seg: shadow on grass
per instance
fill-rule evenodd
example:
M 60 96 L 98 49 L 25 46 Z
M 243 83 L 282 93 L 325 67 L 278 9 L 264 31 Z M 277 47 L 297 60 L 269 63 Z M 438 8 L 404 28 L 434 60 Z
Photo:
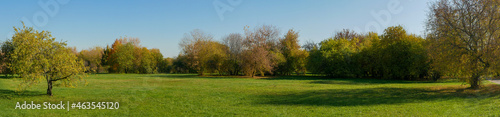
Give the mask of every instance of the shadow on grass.
M 46 95 L 46 93 L 37 91 L 17 91 L 2 89 L 0 89 L 0 99 L 10 99 L 14 98 L 27 97 L 42 96 Z
M 377 88 L 355 89 L 339 89 L 317 90 L 298 92 L 284 92 L 280 94 L 274 94 L 258 95 L 256 100 L 258 100 L 257 104 L 280 105 L 302 105 L 325 106 L 358 106 L 375 105 L 388 104 L 411 103 L 438 100 L 444 100 L 460 98 L 479 98 L 479 99 L 498 96 L 500 93 L 500 86 L 496 85 L 489 85 L 480 90 L 474 90 L 459 86 L 451 87 L 423 88 Z
M 279 76 L 275 77 L 265 78 L 262 79 L 269 80 L 332 80 L 335 78 L 331 78 L 323 76 Z
M 369 79 L 337 79 L 333 80 L 322 80 L 312 81 L 308 83 L 317 84 L 330 84 L 347 85 L 365 85 L 382 84 L 398 84 L 415 83 L 434 83 L 432 82 L 412 81 L 405 81 L 391 80 L 387 80 Z
M 312 80 L 308 83 L 317 84 L 330 84 L 351 85 L 363 85 L 384 84 L 396 84 L 417 83 L 435 83 L 437 82 L 427 81 L 417 81 L 395 80 L 385 80 L 381 79 L 359 78 L 333 78 L 321 76 L 273 76 L 259 77 L 257 76 L 253 78 L 248 76 L 208 76 L 210 75 L 204 76 L 199 76 L 196 74 L 158 74 L 154 75 L 149 75 L 148 77 L 170 78 L 181 78 L 185 79 L 192 78 L 196 78 L 217 79 L 224 79 L 245 78 L 255 79 L 270 80 Z M 451 81 L 447 80 L 449 81 L 440 81 L 437 83 L 452 82 L 458 82 L 456 81 Z
M 196 74 L 160 74 L 156 75 L 151 75 L 147 77 L 152 77 L 169 78 L 199 78 L 216 79 L 227 79 L 242 78 L 246 78 L 248 77 L 240 76 L 223 76 L 213 75 L 199 76 Z
M 16 76 L 10 75 L 7 76 L 3 74 L 0 74 L 0 79 L 11 79 L 16 78 Z
M 195 74 L 158 74 L 156 75 L 151 75 L 148 77 L 154 77 L 169 78 L 188 78 L 197 77 L 197 75 Z
M 360 78 L 334 78 L 319 76 L 279 76 L 281 77 L 265 78 L 263 79 L 268 80 L 314 80 L 309 83 L 316 84 L 344 84 L 342 85 L 350 84 L 355 85 L 364 84 L 368 85 L 369 84 L 383 84 L 402 83 L 435 83 L 437 82 L 427 81 L 416 81 L 396 80 L 388 80 L 380 79 Z M 439 81 L 442 82 L 452 82 L 450 81 Z

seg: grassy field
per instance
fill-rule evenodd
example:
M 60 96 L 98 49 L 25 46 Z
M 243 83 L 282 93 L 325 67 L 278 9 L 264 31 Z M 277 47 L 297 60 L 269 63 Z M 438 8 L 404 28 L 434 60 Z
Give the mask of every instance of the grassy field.
M 427 82 L 405 81 L 394 81 L 367 79 L 327 79 L 316 77 L 296 77 L 258 78 L 210 77 L 199 77 L 190 75 L 153 74 L 149 75 L 137 74 L 100 74 L 96 75 L 90 75 L 87 79 L 88 86 L 80 86 L 75 88 L 55 87 L 53 97 L 46 96 L 46 83 L 42 82 L 22 93 L 15 92 L 18 83 L 17 79 L 7 78 L 0 79 L 0 116 L 112 116 L 500 116 L 500 86 L 486 83 L 486 87 L 481 90 L 469 90 L 460 82 L 455 81 Z M 74 102 L 100 102 L 105 101 L 120 102 L 119 110 L 79 110 L 75 109 L 65 110 L 24 110 L 14 109 L 17 101 L 34 101 L 34 103 L 67 101 Z

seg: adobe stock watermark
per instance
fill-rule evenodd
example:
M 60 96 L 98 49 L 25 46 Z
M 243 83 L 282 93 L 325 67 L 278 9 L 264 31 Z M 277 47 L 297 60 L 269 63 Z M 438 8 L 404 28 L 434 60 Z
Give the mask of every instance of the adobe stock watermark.
M 235 7 L 239 6 L 243 1 L 244 0 L 226 0 L 226 4 L 225 2 L 221 2 L 221 0 L 214 0 L 212 3 L 216 12 L 219 17 L 220 20 L 223 21 L 224 21 L 224 13 L 229 12 L 227 11 L 232 12 L 235 8 Z
M 62 5 L 65 5 L 71 1 L 69 0 L 39 0 L 38 2 L 38 6 L 42 9 L 40 10 L 35 12 L 31 17 L 31 19 L 30 19 L 26 17 L 22 17 L 21 20 L 22 21 L 24 22 L 26 26 L 33 26 L 34 29 L 37 29 L 45 26 L 49 23 L 50 19 L 51 18 L 55 17 L 59 12 L 60 9 Z M 11 38 L 11 36 L 15 33 L 12 31 L 7 34 L 7 38 Z
M 396 15 L 402 13 L 402 12 L 404 9 L 404 8 L 401 4 L 400 0 L 391 0 L 387 3 L 386 8 L 386 9 L 375 11 L 374 10 L 370 11 L 371 16 L 376 20 L 372 21 L 371 21 L 365 24 L 364 29 L 363 31 L 360 27 L 354 27 L 354 30 L 358 32 L 370 32 L 368 31 L 382 32 L 384 28 L 389 26 L 390 22 L 392 22 L 393 15 Z M 412 1 L 414 0 L 410 0 L 408 1 Z

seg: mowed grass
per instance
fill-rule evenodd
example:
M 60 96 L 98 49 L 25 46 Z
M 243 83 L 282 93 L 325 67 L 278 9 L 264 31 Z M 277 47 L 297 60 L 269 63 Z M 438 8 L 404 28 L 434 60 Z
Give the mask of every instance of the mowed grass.
M 55 87 L 53 97 L 46 96 L 46 83 L 42 82 L 21 93 L 15 91 L 18 84 L 17 79 L 7 78 L 0 79 L 0 116 L 500 116 L 500 86 L 486 83 L 485 88 L 478 90 L 464 89 L 468 86 L 456 81 L 426 82 L 365 79 L 329 79 L 318 77 L 305 77 L 295 76 L 271 78 L 213 77 L 200 77 L 193 75 L 155 74 L 148 75 L 140 74 L 96 74 L 86 78 L 88 85 L 84 86 L 82 82 L 77 88 Z M 25 101 L 38 103 L 47 102 L 103 102 L 119 102 L 119 109 L 113 110 L 79 110 L 75 109 L 65 110 L 24 110 L 14 109 L 17 102 Z

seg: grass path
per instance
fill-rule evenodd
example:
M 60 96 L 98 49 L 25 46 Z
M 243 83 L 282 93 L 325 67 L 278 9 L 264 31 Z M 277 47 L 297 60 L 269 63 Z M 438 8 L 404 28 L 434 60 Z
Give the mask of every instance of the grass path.
M 500 86 L 500 80 L 487 80 L 493 83 L 499 84 Z

